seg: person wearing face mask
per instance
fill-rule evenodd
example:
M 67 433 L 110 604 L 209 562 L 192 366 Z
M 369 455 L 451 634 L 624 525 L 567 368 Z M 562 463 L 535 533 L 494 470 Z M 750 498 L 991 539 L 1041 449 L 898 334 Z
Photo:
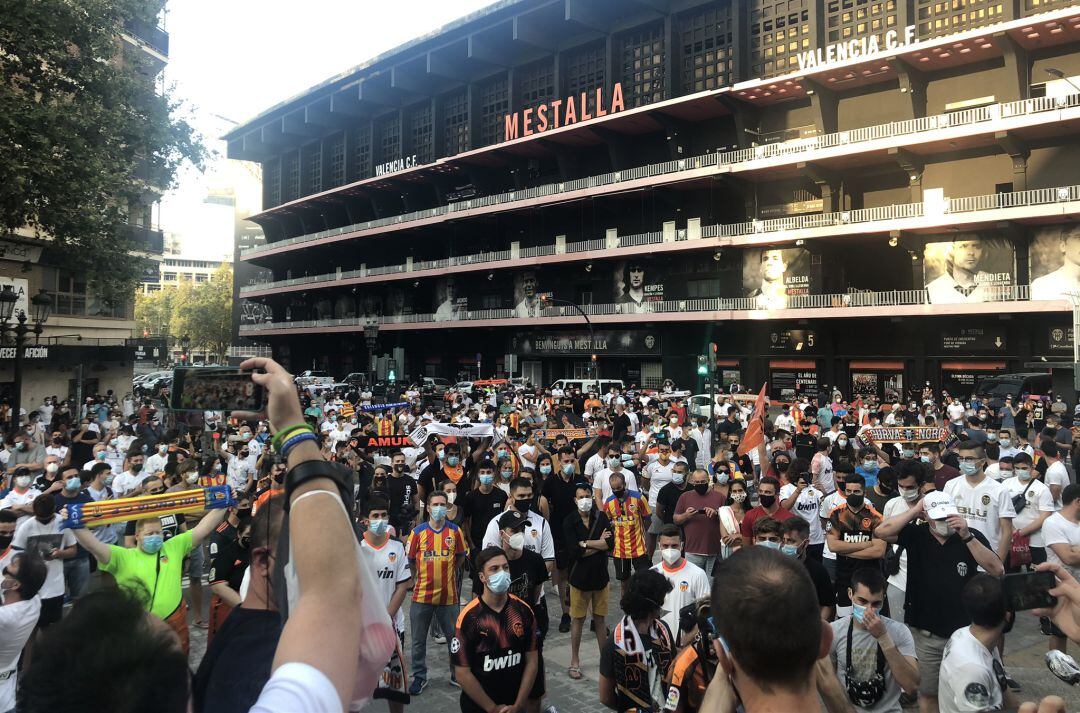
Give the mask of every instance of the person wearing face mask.
M 569 587 L 569 609 L 571 617 L 571 659 L 567 674 L 572 680 L 582 679 L 579 651 L 585 618 L 592 609 L 592 623 L 598 646 L 602 651 L 606 630 L 604 621 L 608 610 L 608 555 L 614 545 L 614 538 L 610 521 L 604 511 L 596 508 L 591 488 L 587 483 L 579 482 L 575 489 L 575 512 L 567 516 L 562 524 L 567 545 L 569 565 L 567 576 Z
M 821 562 L 808 556 L 810 524 L 800 518 L 790 518 L 779 525 L 782 537 L 780 550 L 783 554 L 798 559 L 803 563 L 813 582 L 820 609 L 821 617 L 824 621 L 831 621 L 835 614 L 836 601 L 834 588 L 827 572 Z
M 235 512 L 230 511 L 229 515 L 210 537 L 213 544 L 208 580 L 212 595 L 210 601 L 207 635 L 207 643 L 210 644 L 231 611 L 241 603 L 240 589 L 249 563 L 251 526 L 250 502 L 244 502 L 246 514 L 242 518 Z M 225 525 L 225 532 L 232 535 L 227 539 L 223 538 L 222 525 Z
M 552 579 L 558 591 L 562 614 L 558 628 L 561 633 L 570 632 L 571 622 L 569 603 L 569 586 L 567 582 L 567 569 L 569 565 L 569 555 L 563 524 L 568 517 L 577 516 L 575 494 L 578 484 L 584 481 L 577 475 L 576 462 L 576 454 L 571 446 L 567 445 L 557 449 L 554 457 L 544 454 L 538 461 L 543 481 L 541 492 L 548 504 L 555 555 L 555 564 Z M 545 465 L 552 469 L 552 473 L 543 473 Z
M 662 525 L 672 524 L 679 499 L 689 488 L 687 476 L 687 464 L 677 463 L 672 466 L 672 480 L 662 487 L 657 496 L 656 506 L 653 515 L 654 519 L 660 521 Z
M 610 484 L 612 476 L 617 474 L 621 477 L 629 490 L 638 491 L 638 482 L 634 473 L 624 468 L 620 454 L 617 449 L 610 449 L 606 458 L 606 467 L 598 471 L 592 479 L 594 494 L 597 500 L 597 506 L 602 508 L 612 494 L 612 489 Z
M 525 711 L 530 701 L 540 665 L 539 642 L 535 617 L 527 603 L 509 592 L 512 576 L 507 555 L 498 547 L 488 547 L 478 554 L 479 575 L 484 587 L 483 593 L 468 604 L 461 613 L 451 642 L 452 662 L 461 685 L 460 710 L 466 713 L 503 713 Z
M 78 546 L 75 556 L 64 561 L 64 575 L 69 601 L 78 600 L 85 593 L 90 574 L 90 554 Z M 83 488 L 83 473 L 75 466 L 66 466 L 60 472 L 60 479 L 63 484 L 62 490 L 54 496 L 57 510 L 70 505 L 94 502 L 93 498 Z
M 882 466 L 882 461 L 879 457 L 880 453 L 876 447 L 863 447 L 857 452 L 856 459 L 851 461 L 855 466 L 855 473 L 861 476 L 870 488 L 877 483 L 878 474 Z M 889 459 L 885 459 L 886 464 Z
M 221 447 L 222 438 L 215 441 L 218 445 L 217 452 L 226 463 L 227 484 L 237 492 L 247 492 L 253 489 L 255 481 L 257 457 L 253 456 L 247 443 L 237 442 L 230 443 L 228 451 Z
M 946 643 L 954 631 L 972 622 L 961 604 L 961 594 L 966 583 L 978 573 L 979 568 L 996 577 L 1004 573 L 1002 562 L 990 548 L 984 535 L 977 530 L 970 530 L 949 495 L 935 491 L 927 494 L 914 506 L 883 521 L 875 530 L 875 536 L 902 548 L 907 553 L 907 574 L 904 617 L 915 641 L 918 662 L 920 710 L 936 710 L 941 662 Z M 910 482 L 908 478 L 901 478 L 901 482 Z
M 895 466 L 886 466 L 880 469 L 877 474 L 877 482 L 872 486 L 866 486 L 865 491 L 866 499 L 879 513 L 883 512 L 884 505 L 897 494 L 897 468 L 907 463 L 918 463 L 918 460 L 901 460 Z
M 480 461 L 477 471 L 478 487 L 466 492 L 458 504 L 463 514 L 462 529 L 471 552 L 478 552 L 490 522 L 506 509 L 508 495 L 502 490 L 494 486 L 495 478 L 495 464 L 489 460 Z M 474 566 L 474 593 L 480 593 L 479 581 L 475 576 Z
M 1042 528 L 1045 522 L 1056 510 L 1052 494 L 1047 486 L 1039 480 L 1031 459 L 1025 452 L 999 462 L 999 472 L 1002 477 L 1001 484 L 1007 489 L 1017 515 L 1012 521 L 1014 531 L 1013 540 L 1022 543 L 1027 542 L 1030 553 L 1031 565 L 1038 565 L 1047 560 Z M 1005 564 L 1007 572 L 1017 572 L 1023 570 L 1023 563 L 1014 563 L 1011 544 Z
M 399 638 L 399 649 L 391 658 L 373 698 L 387 700 L 391 713 L 401 713 L 410 701 L 400 656 L 405 646 L 405 617 L 402 606 L 413 578 L 404 547 L 401 542 L 388 536 L 389 523 L 388 504 L 386 500 L 376 497 L 368 501 L 366 514 L 367 526 L 361 541 L 361 550 L 367 557 L 377 577 L 378 588 L 377 593 L 382 603 L 387 609 Z M 399 680 L 402 684 L 396 687 L 390 683 Z
M 663 601 L 664 614 L 662 619 L 668 626 L 680 647 L 689 642 L 689 637 L 684 640 L 680 636 L 680 613 L 684 607 L 711 593 L 711 581 L 705 571 L 684 557 L 683 550 L 683 538 L 679 528 L 674 525 L 664 525 L 659 533 L 658 544 L 662 560 L 651 569 L 660 573 L 671 583 L 672 587 Z
M 665 452 L 659 452 L 657 461 L 649 462 L 641 472 L 641 482 L 642 490 L 647 496 L 649 506 L 652 510 L 656 510 L 659 493 L 661 489 L 672 481 L 674 464 L 670 457 L 670 448 Z M 662 518 L 657 517 L 652 520 L 649 530 L 646 534 L 646 553 L 650 555 L 654 549 L 657 536 L 663 524 Z
M 807 557 L 821 562 L 825 537 L 821 522 L 821 506 L 825 495 L 812 485 L 808 462 L 804 459 L 796 459 L 786 473 L 793 476 L 793 482 L 786 483 L 780 488 L 779 496 L 782 508 L 795 513 L 808 524 L 810 539 L 807 549 Z
M 651 512 L 646 499 L 636 490 L 628 489 L 626 478 L 623 473 L 614 470 L 610 477 L 611 496 L 603 503 L 603 510 L 613 525 L 614 539 L 612 555 L 616 579 L 620 582 L 624 595 L 626 591 L 626 583 L 632 571 L 639 572 L 649 567 L 650 559 L 646 552 L 644 534 L 647 530 Z
M 386 487 L 389 496 L 390 510 L 390 521 L 399 537 L 403 538 L 412 530 L 418 514 L 420 501 L 418 482 L 408 475 L 404 454 L 396 451 L 391 457 L 391 465 L 390 474 L 386 481 Z M 429 495 L 437 492 L 433 485 Z
M 716 559 L 721 550 L 721 534 L 719 524 L 719 511 L 726 501 L 726 496 L 711 487 L 709 474 L 704 470 L 698 469 L 689 475 L 689 488 L 682 493 L 677 502 L 672 520 L 673 525 L 682 527 L 685 538 L 685 547 L 686 559 L 710 576 Z
M 783 507 L 779 496 L 780 483 L 776 478 L 764 477 L 758 483 L 758 499 L 759 505 L 749 510 L 741 522 L 740 529 L 744 541 L 750 541 L 753 536 L 753 525 L 758 518 L 769 517 L 781 522 L 796 515 Z
M 142 483 L 150 475 L 144 471 L 145 456 L 140 451 L 129 453 L 125 461 L 125 470 L 113 480 L 112 487 L 118 498 L 131 497 L 137 495 L 141 490 Z
M 32 487 L 33 478 L 27 468 L 21 466 L 10 470 L 10 483 L 11 489 L 0 501 L 0 510 L 9 510 L 19 516 L 19 525 L 33 514 L 33 502 L 41 492 Z
M 932 481 L 928 481 L 929 475 L 929 468 L 920 461 L 906 461 L 899 466 L 896 476 L 898 495 L 887 501 L 881 511 L 883 520 L 889 519 L 914 507 L 919 507 L 923 487 L 927 485 L 932 488 Z M 884 566 L 887 577 L 887 599 L 890 613 L 898 620 L 902 619 L 905 602 L 905 592 L 907 584 L 907 553 L 895 544 L 890 544 L 888 548 Z
M 429 494 L 427 501 L 428 520 L 416 526 L 410 534 L 406 548 L 411 570 L 417 575 L 409 613 L 412 636 L 411 655 L 411 682 L 409 694 L 419 696 L 427 685 L 427 636 L 433 618 L 437 618 L 441 632 L 452 632 L 458 612 L 458 570 L 462 567 L 468 550 L 463 532 L 457 525 L 447 521 L 447 498 L 440 490 Z
M 831 623 L 833 636 L 829 656 L 850 701 L 860 713 L 901 712 L 901 690 L 915 691 L 919 680 L 914 642 L 911 634 L 901 622 L 880 614 L 885 598 L 885 580 L 878 569 L 860 568 L 853 573 L 848 595 L 852 605 L 852 614 L 842 617 Z
M 57 494 L 63 489 L 64 485 L 63 479 L 60 476 L 60 464 L 59 459 L 54 456 L 46 456 L 45 463 L 43 471 L 36 478 L 33 485 L 35 489 L 44 494 Z
M 21 655 L 23 650 L 37 626 L 41 609 L 41 600 L 39 593 L 47 578 L 46 564 L 36 554 L 25 552 L 0 560 L 2 575 L 0 582 L 0 710 L 14 711 L 15 707 Z
M 13 448 L 7 465 L 9 469 L 19 466 L 24 466 L 32 473 L 40 472 L 44 468 L 47 454 L 44 447 L 33 440 L 31 436 L 25 431 L 18 431 L 13 438 Z
M 70 530 L 59 528 L 62 518 L 57 514 L 53 495 L 38 495 L 33 502 L 34 516 L 23 521 L 17 527 L 11 543 L 12 551 L 32 551 L 38 553 L 46 563 L 47 573 L 46 580 L 40 591 L 42 608 L 37 628 L 42 630 L 60 621 L 62 617 L 65 587 L 63 562 L 75 556 L 77 550 L 75 539 Z
M 834 462 L 829 454 L 833 442 L 827 437 L 820 437 L 816 444 L 817 450 L 810 462 L 810 471 L 812 475 L 812 481 L 817 490 L 827 495 L 837 489 L 834 472 Z
M 856 457 L 856 452 L 847 433 L 841 429 L 837 433 L 833 444 L 828 453 L 830 459 L 834 462 L 842 458 L 854 461 Z
M 954 503 L 967 521 L 968 526 L 982 532 L 1000 559 L 1004 562 L 1010 550 L 1013 530 L 1012 521 L 1016 514 L 1008 488 L 985 475 L 985 452 L 983 446 L 973 441 L 963 441 L 958 446 L 959 467 L 963 477 L 954 479 L 946 483 L 943 492 L 953 498 Z
M 437 487 L 446 495 L 447 501 L 447 520 L 457 525 L 461 526 L 464 518 L 464 513 L 458 502 L 458 495 L 457 486 L 452 482 L 447 480 L 441 482 Z
M 168 461 L 168 453 L 169 447 L 168 443 L 162 442 L 154 446 L 152 454 L 147 457 L 144 464 L 144 468 L 151 473 L 164 470 L 165 466 Z

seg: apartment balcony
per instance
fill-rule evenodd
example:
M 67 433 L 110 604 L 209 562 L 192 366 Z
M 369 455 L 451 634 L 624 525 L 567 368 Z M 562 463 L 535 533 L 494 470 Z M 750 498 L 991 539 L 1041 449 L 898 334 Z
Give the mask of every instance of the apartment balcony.
M 785 305 L 765 304 L 758 298 L 708 298 L 647 302 L 638 307 L 621 304 L 587 304 L 579 307 L 590 316 L 592 324 L 631 325 L 646 321 L 651 324 L 663 322 L 713 322 L 718 321 L 835 318 L 972 315 L 992 315 L 1006 313 L 1065 312 L 1071 309 L 1065 301 L 1031 300 L 1029 285 L 995 287 L 987 301 L 967 304 L 933 304 L 926 289 L 876 292 L 856 291 L 847 293 L 794 296 L 787 297 Z M 529 327 L 582 325 L 584 321 L 576 309 L 567 305 L 541 309 L 538 315 L 526 318 L 515 316 L 515 309 L 489 309 L 456 312 L 451 319 L 438 321 L 432 313 L 377 317 L 381 330 L 397 330 L 514 327 Z M 372 317 L 361 316 L 353 318 L 294 321 L 241 326 L 240 335 L 252 337 L 287 336 L 292 335 L 362 332 Z
M 139 20 L 126 20 L 124 24 L 125 32 L 145 46 L 153 50 L 163 58 L 167 60 L 169 53 L 169 33 L 154 24 Z
M 852 166 L 840 161 L 857 154 L 862 164 L 895 162 L 897 150 L 927 157 L 939 152 L 942 142 L 954 142 L 956 150 L 984 146 L 988 137 L 1007 131 L 1020 138 L 1070 135 L 1080 129 L 1080 93 L 994 104 L 976 108 L 724 152 L 717 152 L 477 198 L 268 243 L 242 251 L 241 260 L 419 227 L 445 221 L 633 190 L 730 174 L 752 179 L 782 179 L 797 172 L 799 163 L 816 162 L 827 168 Z
M 164 253 L 164 233 L 159 230 L 155 230 L 141 226 L 127 225 L 128 236 L 132 244 L 132 249 L 138 252 L 160 255 Z
M 552 263 L 627 258 L 633 256 L 683 250 L 757 246 L 839 236 L 859 237 L 896 231 L 931 232 L 947 228 L 1007 221 L 1060 222 L 1080 211 L 1080 185 L 949 199 L 939 204 L 923 202 L 828 213 L 700 226 L 690 229 L 612 236 L 576 242 L 563 242 L 424 261 L 307 276 L 245 286 L 239 291 L 242 297 L 252 297 L 330 287 L 342 288 L 354 285 L 502 268 L 522 269 Z

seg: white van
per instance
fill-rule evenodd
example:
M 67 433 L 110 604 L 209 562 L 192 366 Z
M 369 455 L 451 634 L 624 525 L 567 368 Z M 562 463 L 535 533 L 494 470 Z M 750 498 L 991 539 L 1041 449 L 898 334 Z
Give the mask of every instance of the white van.
M 560 379 L 553 383 L 551 389 L 560 388 L 565 392 L 575 389 L 580 389 L 582 393 L 586 393 L 593 392 L 599 395 L 609 393 L 612 388 L 617 388 L 622 392 L 626 388 L 622 380 L 614 379 Z

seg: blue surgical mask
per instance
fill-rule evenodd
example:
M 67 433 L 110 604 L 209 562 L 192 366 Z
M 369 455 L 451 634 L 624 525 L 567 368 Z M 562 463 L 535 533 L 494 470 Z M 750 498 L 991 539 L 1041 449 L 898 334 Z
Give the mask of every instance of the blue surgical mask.
M 487 577 L 486 587 L 495 594 L 501 594 L 508 591 L 511 581 L 511 576 L 508 570 L 501 570 Z
M 142 548 L 146 553 L 155 554 L 161 550 L 164 540 L 163 535 L 159 534 L 151 534 L 153 535 L 148 535 L 143 538 Z
M 119 440 L 118 438 L 114 438 L 110 440 L 110 445 L 114 447 L 118 446 Z
M 855 620 L 861 623 L 863 622 L 867 607 L 852 603 L 852 613 Z
M 932 462 L 932 460 L 931 456 L 923 455 L 921 455 L 920 458 L 921 462 L 925 463 L 929 463 L 928 464 Z
M 457 456 L 447 456 L 446 459 L 447 464 L 452 467 L 456 467 L 460 462 L 460 458 Z
M 622 454 L 621 459 L 624 464 L 633 464 L 633 456 L 630 454 Z
M 614 468 L 620 465 L 621 462 L 619 457 L 608 457 L 607 461 L 609 468 Z
M 685 480 L 685 474 L 681 472 L 673 472 L 672 477 L 672 481 L 676 484 L 681 485 Z
M 915 456 L 915 451 L 912 449 L 902 449 L 902 457 L 905 459 L 913 459 Z
M 549 465 L 544 465 L 539 467 L 539 472 L 543 475 L 550 475 L 552 472 L 552 467 Z
M 503 448 L 499 448 L 501 449 L 497 449 L 496 453 L 498 458 L 503 458 L 507 456 L 507 450 Z
M 110 487 L 112 484 L 115 476 L 110 474 L 105 477 L 103 482 L 106 487 Z
M 722 485 L 728 483 L 730 476 L 726 471 L 722 471 L 715 474 L 715 478 L 717 483 Z
M 788 556 L 795 557 L 798 555 L 798 547 L 794 545 L 785 544 L 780 547 L 782 553 Z
M 561 469 L 564 474 L 568 475 L 572 475 L 575 471 L 575 467 L 573 463 L 564 463 Z
M 445 451 L 439 451 L 437 455 L 438 459 L 441 460 L 445 460 L 447 456 Z
M 431 507 L 431 516 L 433 520 L 437 521 L 441 521 L 445 519 L 447 509 L 445 505 L 435 505 Z
M 491 485 L 494 481 L 494 475 L 484 474 L 479 476 L 479 482 L 483 485 Z
M 98 451 L 95 456 L 97 460 L 101 461 L 105 460 L 107 454 L 103 449 L 102 451 Z
M 81 486 L 81 479 L 76 476 L 69 478 L 65 481 L 65 488 L 68 490 L 78 490 Z
M 959 465 L 959 469 L 964 476 L 971 476 L 977 473 L 979 469 L 977 463 L 960 461 Z
M 879 470 L 879 465 L 877 460 L 872 460 L 868 459 L 863 461 L 863 469 L 869 472 L 875 472 Z
M 509 470 L 501 470 L 500 472 L 504 480 L 510 480 L 513 476 L 513 469 Z
M 374 534 L 380 536 L 387 532 L 388 526 L 388 521 L 385 519 L 370 519 L 369 522 L 368 529 Z
M 765 540 L 755 544 L 771 549 L 778 550 L 781 548 L 781 544 L 778 542 Z

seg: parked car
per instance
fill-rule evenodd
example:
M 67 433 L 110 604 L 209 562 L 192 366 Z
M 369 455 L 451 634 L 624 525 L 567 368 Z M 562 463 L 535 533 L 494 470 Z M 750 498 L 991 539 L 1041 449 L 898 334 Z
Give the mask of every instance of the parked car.
M 368 382 L 368 374 L 363 372 L 351 372 L 345 376 L 342 380 L 343 383 L 349 384 L 358 387 L 366 386 Z
M 1051 390 L 1051 373 L 1012 373 L 1010 374 L 997 374 L 981 378 L 975 387 L 975 395 L 994 409 L 998 409 L 1002 407 L 1007 396 L 1011 396 L 1014 404 L 1018 404 L 1020 396 L 1024 394 L 1038 396 L 1047 396 Z
M 450 383 L 447 379 L 432 377 L 423 377 L 420 387 L 423 394 L 435 396 L 443 396 L 451 387 Z
M 325 371 L 311 370 L 306 370 L 295 377 L 295 382 L 298 386 L 321 385 L 328 387 L 334 383 L 334 379 Z
M 611 379 L 561 379 L 554 382 L 551 388 L 561 388 L 564 392 L 576 388 L 581 390 L 582 394 L 591 392 L 599 394 L 608 393 L 612 387 L 616 387 L 621 391 L 625 390 L 625 386 L 623 380 Z

